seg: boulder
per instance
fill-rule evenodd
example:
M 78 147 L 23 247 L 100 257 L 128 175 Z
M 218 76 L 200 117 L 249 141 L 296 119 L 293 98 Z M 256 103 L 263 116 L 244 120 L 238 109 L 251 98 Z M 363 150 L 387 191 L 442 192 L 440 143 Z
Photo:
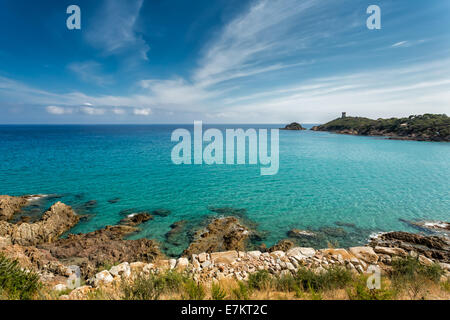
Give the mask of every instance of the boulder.
M 110 272 L 106 270 L 103 270 L 95 275 L 95 277 L 93 281 L 95 287 L 99 287 L 98 286 L 107 284 L 111 283 L 114 279 Z
M 130 266 L 128 262 L 124 262 L 116 266 L 113 266 L 109 271 L 109 273 L 113 276 L 117 276 L 127 278 L 131 275 L 131 270 Z
M 226 252 L 220 252 L 212 253 L 210 254 L 211 258 L 211 261 L 214 263 L 220 263 L 231 264 L 235 262 L 238 257 L 238 252 L 236 251 L 228 251 Z
M 378 256 L 371 247 L 366 246 L 364 247 L 353 247 L 349 249 L 349 250 L 352 254 L 358 258 L 367 262 L 368 263 L 372 264 L 376 264 L 378 261 Z
M 378 254 L 386 254 L 392 256 L 407 256 L 408 253 L 404 250 L 400 248 L 393 248 L 385 247 L 375 246 L 374 251 Z
M 183 257 L 178 259 L 176 265 L 176 269 L 179 271 L 181 271 L 185 269 L 189 266 L 189 260 L 187 258 L 183 258 Z

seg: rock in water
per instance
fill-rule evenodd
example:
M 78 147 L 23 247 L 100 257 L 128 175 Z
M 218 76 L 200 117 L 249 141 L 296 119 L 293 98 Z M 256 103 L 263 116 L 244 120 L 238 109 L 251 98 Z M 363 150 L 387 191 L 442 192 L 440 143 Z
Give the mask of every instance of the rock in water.
M 206 228 L 206 230 L 200 230 L 194 235 L 194 240 L 190 245 L 183 253 L 183 255 L 188 256 L 204 252 L 217 252 L 233 250 L 241 251 L 245 249 L 249 235 L 249 231 L 245 226 L 241 225 L 238 219 L 234 217 L 215 218 Z
M 0 221 L 0 236 L 5 236 L 10 238 L 13 244 L 26 245 L 35 245 L 52 242 L 59 238 L 59 236 L 70 229 L 78 223 L 79 217 L 74 212 L 71 207 L 59 202 L 57 202 L 48 210 L 38 222 L 34 223 L 23 223 L 19 225 L 11 224 L 4 221 Z
M 299 123 L 295 122 L 292 123 L 288 125 L 284 128 L 280 129 L 283 130 L 306 130 L 306 129 L 302 127 Z
M 149 214 L 144 212 L 145 213 L 132 214 L 125 218 L 121 220 L 120 224 L 131 226 L 136 226 L 150 220 L 153 220 L 153 216 Z
M 13 215 L 21 210 L 21 208 L 27 204 L 28 202 L 26 198 L 24 197 L 14 197 L 6 195 L 0 195 L 0 221 L 3 220 L 8 220 L 12 219 Z

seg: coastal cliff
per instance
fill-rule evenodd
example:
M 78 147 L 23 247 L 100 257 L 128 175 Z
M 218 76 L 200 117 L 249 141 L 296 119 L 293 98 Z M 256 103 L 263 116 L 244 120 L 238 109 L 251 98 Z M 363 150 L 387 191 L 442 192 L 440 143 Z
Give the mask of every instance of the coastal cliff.
M 336 119 L 325 124 L 313 127 L 311 130 L 316 131 L 328 131 L 341 134 L 372 136 L 383 136 L 392 139 L 407 140 L 430 141 L 437 141 L 446 142 L 450 141 L 450 119 L 447 115 L 427 114 L 422 115 L 412 115 L 407 118 L 401 118 L 379 119 L 375 120 L 361 117 L 344 117 Z

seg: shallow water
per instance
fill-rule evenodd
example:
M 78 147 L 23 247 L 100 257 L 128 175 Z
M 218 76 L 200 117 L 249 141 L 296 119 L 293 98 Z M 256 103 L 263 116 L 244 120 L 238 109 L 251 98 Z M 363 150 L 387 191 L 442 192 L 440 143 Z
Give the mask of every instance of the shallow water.
M 41 202 L 41 209 L 58 200 L 74 206 L 78 212 L 88 214 L 87 218 L 74 228 L 72 232 L 88 232 L 120 221 L 124 217 L 119 212 L 127 209 L 142 210 L 167 209 L 172 212 L 166 217 L 160 216 L 142 225 L 142 231 L 131 238 L 149 237 L 164 241 L 164 236 L 174 221 L 189 220 L 194 225 L 201 222 L 204 216 L 213 214 L 208 207 L 245 208 L 245 218 L 258 223 L 258 230 L 265 231 L 264 243 L 270 245 L 286 237 L 286 232 L 293 228 L 317 230 L 321 228 L 343 228 L 345 233 L 329 229 L 325 241 L 337 241 L 339 245 L 346 246 L 365 242 L 372 232 L 396 230 L 414 231 L 400 220 L 450 220 L 450 143 L 400 141 L 308 131 L 297 132 L 280 131 L 280 172 L 273 176 L 261 176 L 259 166 L 215 166 L 173 165 L 170 158 L 171 148 L 175 145 L 170 140 L 171 131 L 181 126 L 158 125 L 138 126 L 117 126 L 0 126 L 0 194 L 56 194 L 62 197 Z M 255 128 L 277 128 L 272 125 L 251 125 Z M 337 226 L 336 222 L 351 223 L 356 226 Z M 177 248 L 168 248 L 174 252 L 180 252 L 187 243 Z M 117 203 L 108 203 L 113 198 L 121 198 Z M 82 205 L 91 200 L 97 200 L 86 207 Z M 324 243 L 309 243 L 317 247 Z

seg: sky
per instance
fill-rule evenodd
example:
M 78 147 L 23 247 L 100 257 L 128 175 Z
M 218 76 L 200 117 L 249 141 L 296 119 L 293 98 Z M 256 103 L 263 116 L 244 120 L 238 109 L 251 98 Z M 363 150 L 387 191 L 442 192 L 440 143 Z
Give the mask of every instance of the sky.
M 450 113 L 450 1 L 438 0 L 249 0 L 52 0 L 0 0 L 0 124 L 191 123 L 196 120 L 212 123 L 323 123 L 338 117 L 344 110 L 348 115 L 375 118 L 405 116 L 427 113 Z M 66 25 L 68 5 L 78 5 L 81 10 L 81 30 L 69 30 Z M 378 5 L 381 10 L 381 30 L 369 30 L 366 25 L 369 5 Z

